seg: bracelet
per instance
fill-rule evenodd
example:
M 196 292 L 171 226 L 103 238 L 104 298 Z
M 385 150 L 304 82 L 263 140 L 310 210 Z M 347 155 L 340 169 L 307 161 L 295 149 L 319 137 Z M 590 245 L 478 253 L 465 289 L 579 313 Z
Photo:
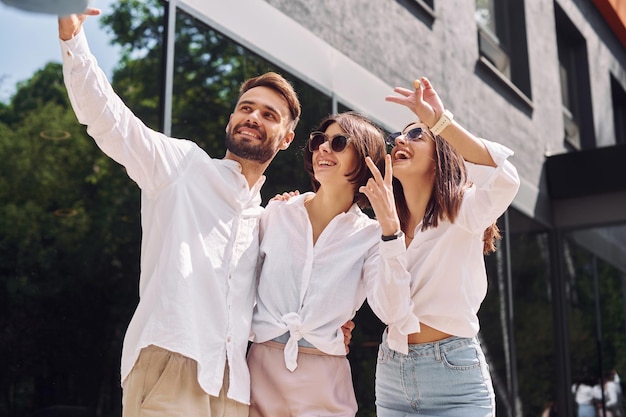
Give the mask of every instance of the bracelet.
M 395 240 L 404 236 L 404 234 L 401 229 L 399 231 L 395 233 L 392 235 L 381 235 L 381 237 L 382 241 L 386 242 L 387 241 Z
M 447 126 L 451 124 L 454 116 L 453 115 L 450 111 L 446 109 L 439 119 L 435 124 L 435 125 L 430 128 L 431 132 L 436 136 L 440 134 Z

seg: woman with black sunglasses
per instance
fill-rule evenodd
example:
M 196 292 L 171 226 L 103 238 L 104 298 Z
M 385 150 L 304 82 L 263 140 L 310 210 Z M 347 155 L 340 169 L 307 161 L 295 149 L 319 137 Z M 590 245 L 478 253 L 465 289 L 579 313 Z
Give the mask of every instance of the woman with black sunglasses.
M 517 171 L 507 159 L 514 153 L 502 145 L 475 137 L 454 120 L 427 79 L 423 78 L 414 82 L 414 89 L 396 88 L 387 101 L 408 107 L 418 117 L 401 132 L 390 136 L 387 141 L 393 146 L 384 178 L 374 163 L 368 162 L 374 176 L 361 191 L 365 193 L 376 213 L 384 235 L 403 237 L 388 242 L 380 257 L 399 257 L 405 268 L 402 275 L 410 278 L 414 313 L 420 323 L 420 330 L 408 335 L 391 323 L 385 331 L 379 350 L 376 374 L 376 404 L 378 417 L 405 416 L 443 416 L 482 417 L 495 415 L 495 397 L 487 364 L 477 337 L 479 326 L 477 312 L 486 294 L 487 280 L 483 255 L 495 250 L 494 239 L 500 237 L 495 222 L 511 203 L 519 187 Z
M 410 303 L 408 277 L 398 280 L 391 272 L 389 280 L 382 280 L 381 268 L 402 272 L 402 266 L 393 259 L 381 263 L 378 250 L 381 243 L 381 230 L 376 220 L 369 218 L 361 209 L 369 206 L 368 200 L 359 190 L 371 176 L 365 157 L 373 165 L 382 163 L 386 154 L 386 145 L 381 130 L 368 119 L 354 112 L 348 112 L 327 117 L 311 135 L 304 151 L 305 167 L 311 178 L 313 190 L 285 201 L 270 201 L 260 221 L 261 244 L 257 302 L 252 321 L 253 342 L 248 355 L 251 383 L 250 416 L 286 417 L 295 416 L 355 416 L 357 407 L 341 326 L 353 317 L 366 298 L 373 310 L 381 319 L 408 333 L 416 331 L 419 324 L 413 315 Z

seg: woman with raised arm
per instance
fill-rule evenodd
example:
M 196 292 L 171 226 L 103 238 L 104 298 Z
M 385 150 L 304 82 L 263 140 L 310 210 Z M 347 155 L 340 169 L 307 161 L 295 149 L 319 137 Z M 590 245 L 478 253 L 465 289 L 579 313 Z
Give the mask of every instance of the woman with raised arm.
M 402 274 L 410 278 L 414 313 L 421 325 L 418 331 L 407 335 L 392 323 L 385 331 L 379 350 L 376 374 L 376 404 L 378 417 L 413 416 L 437 416 L 482 417 L 495 415 L 495 398 L 488 366 L 476 335 L 479 329 L 477 313 L 486 294 L 487 280 L 483 255 L 495 250 L 494 239 L 500 237 L 495 223 L 511 203 L 519 187 L 519 180 L 516 170 L 507 160 L 514 152 L 500 144 L 477 138 L 456 122 L 426 77 L 414 82 L 414 89 L 396 88 L 385 100 L 408 107 L 418 117 L 400 132 L 390 135 L 388 141 L 392 148 L 393 191 L 373 163 L 367 161 L 374 175 L 361 190 L 367 195 L 377 215 L 387 245 L 380 258 L 395 257 L 405 266 Z

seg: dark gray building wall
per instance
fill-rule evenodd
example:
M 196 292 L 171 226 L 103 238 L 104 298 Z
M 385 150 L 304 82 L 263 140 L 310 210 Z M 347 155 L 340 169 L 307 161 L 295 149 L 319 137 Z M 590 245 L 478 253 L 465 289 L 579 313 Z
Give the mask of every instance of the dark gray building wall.
M 531 95 L 520 99 L 515 89 L 481 76 L 476 23 L 474 17 L 475 2 L 466 0 L 435 0 L 432 22 L 418 18 L 397 0 L 265 0 L 278 9 L 391 86 L 409 86 L 414 78 L 424 75 L 430 78 L 446 105 L 460 122 L 477 135 L 499 141 L 516 151 L 513 161 L 521 174 L 523 184 L 514 206 L 526 214 L 546 224 L 552 224 L 550 203 L 547 195 L 543 167 L 546 155 L 565 152 L 557 43 L 553 0 L 525 0 L 525 10 Z M 610 73 L 626 88 L 626 51 L 608 27 L 591 1 L 556 0 L 559 5 L 586 40 L 588 53 L 595 139 L 598 147 L 615 144 L 610 83 Z

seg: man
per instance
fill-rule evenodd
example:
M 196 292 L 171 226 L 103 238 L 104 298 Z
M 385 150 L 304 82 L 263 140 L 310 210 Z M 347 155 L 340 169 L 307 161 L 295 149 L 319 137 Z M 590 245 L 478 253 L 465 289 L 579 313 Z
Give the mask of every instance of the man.
M 264 181 L 263 173 L 278 151 L 287 149 L 292 141 L 301 110 L 298 98 L 291 85 L 278 74 L 268 73 L 246 81 L 241 87 L 240 96 L 226 127 L 226 156 L 221 160 L 212 159 L 193 142 L 169 137 L 148 128 L 128 109 L 114 92 L 90 51 L 81 25 L 86 17 L 100 14 L 100 10 L 89 8 L 82 14 L 59 18 L 59 34 L 63 56 L 64 79 L 71 102 L 79 121 L 88 126 L 88 132 L 104 152 L 126 168 L 128 174 L 141 188 L 143 238 L 141 252 L 140 301 L 126 333 L 122 355 L 123 417 L 180 415 L 189 416 L 248 416 L 249 376 L 245 360 L 254 300 L 254 281 L 258 250 L 258 218 L 261 212 L 260 188 Z

